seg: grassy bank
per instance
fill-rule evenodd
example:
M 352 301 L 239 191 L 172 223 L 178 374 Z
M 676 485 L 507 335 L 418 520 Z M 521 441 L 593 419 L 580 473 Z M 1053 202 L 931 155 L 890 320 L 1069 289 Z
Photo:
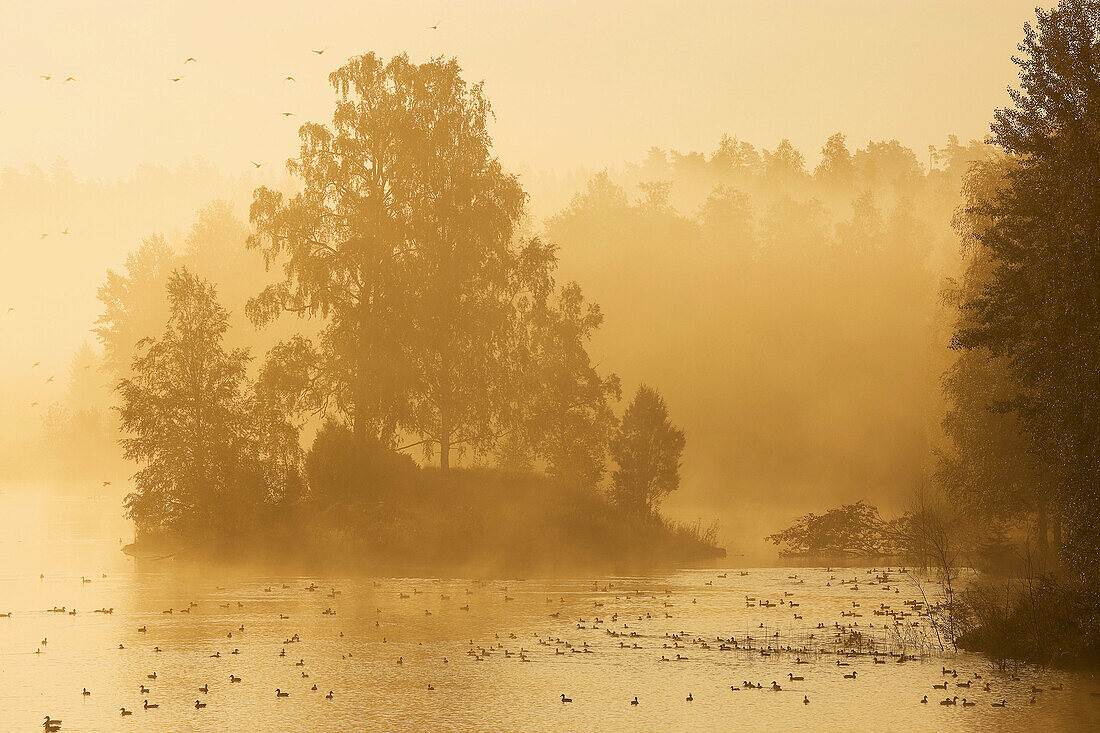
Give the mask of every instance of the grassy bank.
M 401 465 L 388 467 L 384 490 L 368 492 L 351 490 L 347 476 L 314 476 L 312 484 L 320 490 L 296 504 L 271 507 L 228 534 L 193 540 L 147 532 L 129 550 L 136 556 L 244 563 L 259 562 L 314 569 L 392 571 L 415 568 L 507 574 L 548 573 L 591 570 L 629 572 L 662 565 L 689 563 L 726 555 L 715 542 L 714 530 L 672 522 L 658 515 L 628 515 L 595 490 L 564 485 L 540 474 L 481 469 L 452 469 L 444 481 L 437 470 Z
M 960 648 L 983 653 L 1002 666 L 1015 661 L 1067 668 L 1100 668 L 1100 590 L 1083 581 L 1049 573 L 1033 577 L 995 579 L 987 577 L 972 585 L 962 596 L 962 632 L 956 640 Z

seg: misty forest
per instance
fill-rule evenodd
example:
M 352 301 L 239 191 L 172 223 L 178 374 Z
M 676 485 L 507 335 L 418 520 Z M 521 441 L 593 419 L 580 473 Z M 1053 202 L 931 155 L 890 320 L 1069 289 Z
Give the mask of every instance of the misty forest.
M 247 160 L 237 175 L 197 158 L 176 168 L 146 164 L 127 178 L 77 176 L 65 160 L 0 169 L 0 226 L 7 244 L 47 256 L 62 282 L 94 282 L 83 297 L 47 284 L 5 306 L 9 325 L 35 311 L 79 310 L 83 337 L 70 345 L 39 320 L 34 343 L 60 342 L 58 359 L 7 357 L 1 495 L 22 486 L 55 498 L 97 494 L 125 523 L 95 520 L 113 558 L 106 566 L 64 565 L 80 593 L 106 592 L 114 577 L 137 572 L 134 592 L 78 601 L 53 588 L 44 550 L 9 545 L 28 573 L 0 602 L 24 598 L 60 617 L 100 604 L 110 647 L 182 653 L 177 614 L 221 610 L 211 639 L 189 636 L 205 657 L 247 653 L 251 629 L 272 624 L 265 665 L 301 640 L 335 645 L 288 653 L 309 671 L 259 695 L 345 704 L 334 723 L 383 729 L 715 728 L 756 690 L 788 692 L 792 712 L 743 712 L 761 724 L 844 702 L 845 690 L 883 671 L 899 676 L 897 720 L 846 714 L 850 729 L 954 729 L 952 707 L 1019 707 L 1043 712 L 982 728 L 1083 730 L 1098 722 L 1100 629 L 1100 2 L 1063 0 L 1016 23 L 1015 79 L 1003 106 L 989 110 L 988 133 L 915 148 L 889 136 L 860 141 L 841 130 L 802 150 L 774 122 L 778 143 L 723 134 L 704 150 L 647 147 L 622 164 L 541 171 L 504 164 L 494 144 L 493 78 L 471 75 L 460 56 L 312 50 L 313 70 L 282 81 L 329 85 L 325 117 L 282 112 L 289 160 Z M 648 646 L 656 667 L 622 689 L 600 688 L 597 679 L 632 679 L 629 663 L 570 671 L 460 673 L 460 683 L 428 664 L 564 662 Z M 106 705 L 101 731 L 170 701 L 168 654 L 132 663 L 143 693 Z M 540 696 L 538 716 L 493 710 L 476 724 L 456 702 L 496 684 L 488 696 Z M 401 702 L 388 725 L 363 690 L 422 696 L 424 687 L 445 704 Z M 180 685 L 207 687 L 185 712 L 216 714 L 216 691 L 199 671 Z M 628 703 L 653 716 L 640 723 L 592 711 Z M 295 731 L 325 712 L 303 708 L 281 720 Z M 719 651 L 734 653 L 732 671 L 699 666 Z M 234 728 L 241 720 L 227 713 L 204 729 Z M 345 636 L 368 667 L 354 673 Z M 813 688 L 819 668 L 840 686 Z M 91 558 L 82 533 L 68 551 Z M 30 519 L 4 504 L 13 527 Z M 128 602 L 145 610 L 111 621 Z M 209 679 L 239 681 L 227 666 Z M 0 625 L 0 653 L 15 640 Z M 49 651 L 67 642 L 51 629 Z

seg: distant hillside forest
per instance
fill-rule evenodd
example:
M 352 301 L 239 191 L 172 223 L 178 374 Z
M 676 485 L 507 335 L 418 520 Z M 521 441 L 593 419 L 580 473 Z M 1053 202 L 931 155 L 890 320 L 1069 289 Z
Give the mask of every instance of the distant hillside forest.
M 953 220 L 964 251 L 965 269 L 942 289 L 954 320 L 950 342 L 954 357 L 941 378 L 945 398 L 944 437 L 929 481 L 938 494 L 918 493 L 909 511 L 887 523 L 873 507 L 861 503 L 805 516 L 769 539 L 789 554 L 844 553 L 865 557 L 902 552 L 938 569 L 949 590 L 955 565 L 997 570 L 956 598 L 961 643 L 1004 657 L 1057 664 L 1100 664 L 1100 352 L 1100 130 L 1096 123 L 1100 110 L 1100 1 L 1064 0 L 1052 11 L 1037 10 L 1036 23 L 1026 25 L 1016 62 L 1020 69 L 1020 87 L 1012 90 L 1012 106 L 995 111 L 992 141 L 1003 153 L 972 165 L 963 182 L 963 200 Z

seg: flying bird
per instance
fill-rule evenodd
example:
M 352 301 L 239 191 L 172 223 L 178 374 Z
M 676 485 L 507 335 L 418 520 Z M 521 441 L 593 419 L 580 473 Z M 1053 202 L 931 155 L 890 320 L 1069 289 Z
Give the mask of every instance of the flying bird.
M 37 406 L 39 404 L 36 400 L 35 402 L 32 402 L 31 404 L 32 408 L 33 406 Z
M 111 485 L 111 482 L 109 481 L 103 481 L 102 484 L 105 487 Z
M 7 310 L 9 313 L 14 311 L 16 309 L 13 307 L 9 307 Z
M 32 364 L 32 368 L 33 368 L 37 367 L 40 363 L 40 361 L 37 361 Z
M 42 233 L 40 236 L 41 239 L 45 239 L 48 235 L 48 233 Z
M 266 164 L 264 163 L 259 163 L 250 160 L 251 163 L 257 168 L 259 168 Z
M 40 78 L 48 81 L 48 80 L 52 79 L 53 74 L 43 74 L 45 75 L 40 75 Z
M 174 78 L 170 78 L 170 81 L 174 82 L 178 82 L 183 78 L 181 77 L 176 77 Z
M 72 81 L 76 81 L 76 78 L 72 76 L 70 76 L 66 78 L 63 83 L 66 83 Z
M 295 113 L 289 112 L 284 112 L 280 114 L 285 117 L 294 116 Z
M 315 49 L 312 49 L 312 52 L 318 55 L 320 55 L 324 53 L 324 52 L 328 50 L 328 46 L 324 48 L 319 50 Z
M 434 24 L 436 25 L 430 26 L 427 28 L 430 30 L 436 30 L 438 27 L 438 23 Z
M 191 62 L 198 62 L 196 61 L 198 60 L 193 57 L 188 57 L 184 62 L 184 64 Z
M 46 381 L 46 383 L 50 383 L 53 381 L 54 377 L 52 376 L 50 376 Z
M 284 82 L 287 81 L 296 81 L 294 77 L 292 76 L 287 76 L 286 78 L 285 76 Z
M 67 227 L 60 233 L 63 235 L 68 235 L 69 233 L 69 228 Z

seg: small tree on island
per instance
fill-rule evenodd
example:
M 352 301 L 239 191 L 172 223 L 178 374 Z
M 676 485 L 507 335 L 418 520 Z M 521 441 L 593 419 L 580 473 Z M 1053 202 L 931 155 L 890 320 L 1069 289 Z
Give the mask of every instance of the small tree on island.
M 829 510 L 824 515 L 817 515 L 811 512 L 797 519 L 793 525 L 780 532 L 770 535 L 764 539 L 780 547 L 780 556 L 827 554 L 839 553 L 860 556 L 873 556 L 887 553 L 892 550 L 890 525 L 882 519 L 877 508 L 859 500 L 856 504 L 845 505 Z
M 653 516 L 662 498 L 678 487 L 680 460 L 685 444 L 685 432 L 671 424 L 665 402 L 656 390 L 642 384 L 624 414 L 619 431 L 611 443 L 612 456 L 619 467 L 612 475 L 611 495 L 614 501 L 621 507 L 640 516 Z
M 195 539 L 220 538 L 239 507 L 247 505 L 236 496 L 257 477 L 248 464 L 248 396 L 244 389 L 249 352 L 243 349 L 225 350 L 221 343 L 228 324 L 228 312 L 217 303 L 214 286 L 183 269 L 172 272 L 166 285 L 171 316 L 162 337 L 141 339 L 131 368 L 132 376 L 117 382 L 120 404 L 117 409 L 125 436 L 121 441 L 125 457 L 144 465 L 134 476 L 135 490 L 126 497 L 125 508 L 140 530 Z

